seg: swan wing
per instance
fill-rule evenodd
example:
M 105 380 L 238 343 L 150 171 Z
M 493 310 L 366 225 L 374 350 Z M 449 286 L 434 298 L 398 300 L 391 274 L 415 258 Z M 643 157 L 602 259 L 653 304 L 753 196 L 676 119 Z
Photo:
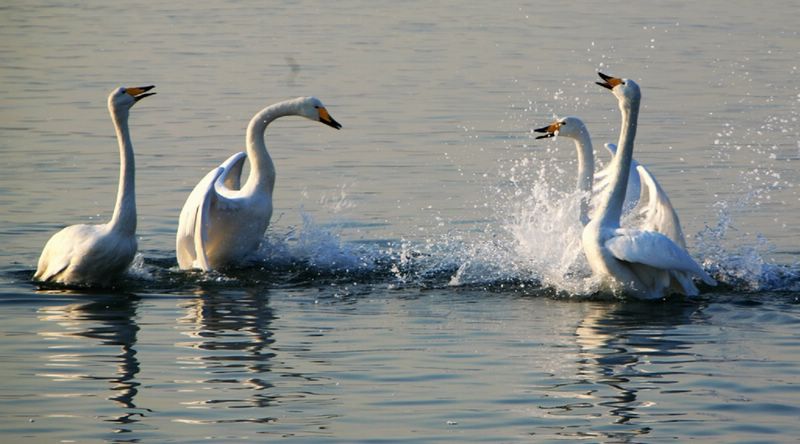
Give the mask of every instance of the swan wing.
M 217 190 L 218 194 L 224 194 L 224 191 L 219 189 L 223 184 L 225 189 L 237 191 L 241 188 L 241 176 L 245 159 L 246 161 L 247 156 L 245 152 L 238 152 L 230 157 L 219 166 L 224 169 L 221 176 L 217 181 L 215 187 Z
M 245 152 L 240 152 L 231 156 L 218 167 L 210 171 L 195 187 L 185 203 L 181 213 L 176 243 L 176 252 L 180 269 L 186 269 L 197 268 L 207 272 L 211 270 L 207 252 L 212 214 L 215 210 L 236 211 L 241 208 L 242 197 L 238 196 L 240 185 L 240 177 L 246 156 Z
M 70 258 L 69 254 L 60 253 L 54 244 L 58 242 L 57 234 L 52 237 L 45 246 L 38 262 L 37 269 L 33 277 L 34 280 L 43 282 L 51 280 L 66 269 L 70 263 Z
M 112 236 L 105 229 L 106 225 L 96 225 L 78 224 L 66 227 L 55 234 L 49 239 L 43 250 L 33 279 L 39 281 L 49 281 L 65 283 L 93 283 L 104 282 L 119 270 L 126 270 L 136 251 L 135 237 L 126 237 Z
M 686 250 L 686 242 L 681 227 L 679 218 L 666 193 L 647 168 L 639 164 L 636 169 L 642 184 L 640 202 L 638 211 L 641 222 L 640 229 L 646 231 L 655 231 L 664 234 L 680 247 Z
M 662 233 L 624 228 L 620 228 L 615 231 L 613 236 L 605 242 L 605 246 L 617 259 L 636 264 L 641 264 L 662 270 L 684 272 L 697 277 L 710 285 L 717 284 L 694 260 L 686 251 Z
M 632 159 L 628 180 L 628 184 L 626 190 L 625 201 L 623 205 L 623 211 L 629 211 L 636 207 L 640 201 L 641 187 L 641 181 L 636 169 L 640 164 L 634 159 Z M 612 180 L 616 175 L 611 162 L 603 168 L 595 173 L 591 202 L 599 202 L 607 199 L 604 195 L 610 191 L 610 187 Z M 611 155 L 615 156 L 618 147 L 612 143 L 603 144 Z M 590 219 L 596 216 L 598 205 L 595 203 L 590 211 Z
M 607 188 L 610 182 L 611 169 L 609 168 L 609 164 L 606 164 L 605 167 L 595 172 L 594 179 L 593 193 L 597 194 L 598 193 Z M 611 143 L 605 143 L 604 146 L 613 158 L 616 152 L 616 145 Z
M 639 175 L 637 169 L 640 164 L 634 159 L 632 159 L 629 173 L 628 184 L 626 191 L 626 199 L 623 208 L 625 211 L 629 211 L 636 207 L 639 201 L 641 192 L 641 184 Z
M 182 209 L 180 216 L 176 242 L 176 253 L 180 269 L 200 268 L 205 271 L 210 271 L 205 247 L 208 237 L 208 231 L 209 217 L 212 201 L 216 196 L 214 185 L 224 172 L 224 168 L 220 166 L 210 171 L 195 187 L 187 199 Z
M 682 293 L 688 296 L 696 296 L 700 293 L 695 285 L 690 274 L 684 272 L 674 271 L 670 271 L 670 277 L 671 291 L 677 293 Z
M 595 173 L 595 187 L 597 187 L 597 184 L 603 184 L 603 189 L 610 182 L 610 178 L 609 178 L 611 171 L 608 164 L 603 168 Z M 615 156 L 617 149 L 617 145 L 612 143 L 605 143 L 604 146 L 611 156 L 612 158 Z

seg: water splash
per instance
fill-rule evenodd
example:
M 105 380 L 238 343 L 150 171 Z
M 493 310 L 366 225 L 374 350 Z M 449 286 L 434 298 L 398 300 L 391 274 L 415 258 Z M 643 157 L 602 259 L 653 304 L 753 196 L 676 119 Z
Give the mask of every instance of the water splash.
M 777 264 L 769 256 L 776 247 L 765 237 L 759 234 L 753 239 L 748 239 L 744 236 L 732 234 L 737 232 L 734 225 L 734 213 L 746 207 L 754 195 L 748 195 L 732 203 L 725 201 L 718 202 L 714 205 L 718 212 L 717 223 L 713 226 L 707 226 L 695 236 L 698 250 L 705 259 L 703 265 L 719 282 L 740 291 L 797 291 L 800 287 L 800 264 L 785 265 Z
M 302 225 L 298 228 L 292 227 L 285 234 L 277 236 L 272 232 L 264 240 L 255 256 L 255 260 L 264 266 L 281 268 L 288 267 L 296 267 L 300 265 L 310 271 L 326 274 L 337 274 L 368 273 L 375 270 L 378 257 L 378 252 L 366 245 L 362 246 L 344 242 L 341 237 L 341 229 L 334 224 L 328 228 L 316 223 L 310 214 L 301 210 Z
M 569 175 L 560 165 L 549 160 L 539 161 L 522 158 L 502 166 L 499 175 L 504 181 L 487 189 L 486 202 L 492 202 L 494 217 L 480 226 L 463 233 L 453 230 L 436 239 L 417 246 L 405 240 L 395 252 L 392 273 L 404 285 L 424 283 L 428 285 L 438 279 L 440 285 L 457 286 L 479 286 L 528 292 L 545 290 L 577 297 L 592 295 L 599 287 L 599 282 L 592 278 L 580 244 L 582 227 L 579 221 L 581 192 L 575 191 L 561 191 L 565 176 Z
M 529 157 L 523 154 L 532 149 L 530 135 L 513 135 L 506 139 L 506 158 L 499 159 L 497 174 L 486 187 L 482 202 L 493 210 L 491 218 L 470 226 L 458 225 L 443 234 L 426 239 L 371 242 L 346 242 L 345 223 L 319 223 L 300 207 L 301 224 L 282 233 L 272 227 L 255 257 L 254 269 L 242 274 L 210 274 L 197 277 L 195 283 L 252 281 L 261 282 L 311 282 L 322 276 L 334 282 L 360 281 L 390 287 L 479 287 L 493 290 L 553 294 L 579 298 L 594 296 L 600 289 L 600 281 L 592 276 L 580 244 L 582 227 L 579 222 L 580 193 L 574 190 L 574 166 L 558 157 L 558 144 L 548 144 Z M 752 236 L 737 230 L 733 219 L 764 201 L 769 201 L 771 191 L 787 185 L 770 168 L 760 167 L 745 175 L 736 198 L 727 201 L 717 195 L 715 220 L 694 236 L 695 241 L 689 252 L 722 284 L 722 289 L 746 292 L 763 291 L 798 291 L 800 287 L 800 264 L 780 265 L 769 259 L 775 248 L 763 235 Z M 330 196 L 322 196 L 315 206 L 321 206 L 336 219 L 345 219 L 354 206 L 347 196 L 347 187 L 343 186 Z M 153 280 L 153 269 L 139 257 L 131 272 L 136 279 Z M 725 163 L 727 153 L 736 151 L 738 144 L 715 141 L 722 148 L 714 159 Z M 720 133 L 717 137 L 732 138 L 732 134 Z M 524 118 L 509 114 L 509 120 Z M 468 143 L 479 143 L 475 137 Z
M 156 278 L 153 273 L 153 268 L 145 263 L 145 257 L 141 252 L 137 252 L 126 274 L 131 278 L 138 280 L 148 281 L 152 281 Z

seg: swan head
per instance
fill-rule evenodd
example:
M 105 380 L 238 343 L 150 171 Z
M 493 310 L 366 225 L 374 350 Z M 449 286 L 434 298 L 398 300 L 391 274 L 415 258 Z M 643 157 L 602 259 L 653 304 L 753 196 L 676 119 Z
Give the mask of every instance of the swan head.
M 156 94 L 155 92 L 146 92 L 154 88 L 154 84 L 149 86 L 137 87 L 132 87 L 128 88 L 122 87 L 116 89 L 111 92 L 108 98 L 108 103 L 109 109 L 116 110 L 128 110 L 138 101 L 146 97 Z
M 612 91 L 619 101 L 630 101 L 641 99 L 641 92 L 637 83 L 631 79 L 627 79 L 614 77 L 598 72 L 598 74 L 604 81 L 595 83 Z
M 318 121 L 338 130 L 342 127 L 329 113 L 326 108 L 320 100 L 314 97 L 301 98 L 299 102 L 299 115 L 300 115 L 314 121 Z
M 536 139 L 541 139 L 554 137 L 557 135 L 574 139 L 579 139 L 588 134 L 587 128 L 580 118 L 572 116 L 569 116 L 557 119 L 552 123 L 545 127 L 534 129 L 534 132 L 541 133 L 545 135 L 537 136 Z

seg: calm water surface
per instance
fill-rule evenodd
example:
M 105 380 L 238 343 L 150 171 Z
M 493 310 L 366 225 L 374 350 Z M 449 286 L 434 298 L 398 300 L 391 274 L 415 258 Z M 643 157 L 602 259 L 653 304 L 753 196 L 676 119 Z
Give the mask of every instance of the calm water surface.
M 677 2 L 644 6 L 611 1 L 596 5 L 534 2 L 336 2 L 125 3 L 12 1 L 0 6 L 0 243 L 0 430 L 3 442 L 261 442 L 273 439 L 301 442 L 676 442 L 795 442 L 800 433 L 800 186 L 796 174 L 800 153 L 800 43 L 796 23 L 800 7 L 793 1 L 731 6 L 728 2 Z M 693 256 L 722 283 L 696 299 L 638 303 L 600 294 L 575 241 L 578 232 L 572 143 L 565 140 L 535 141 L 529 131 L 565 114 L 584 118 L 597 144 L 616 140 L 620 117 L 613 96 L 593 84 L 597 70 L 638 80 L 644 95 L 635 156 L 656 174 L 680 214 Z M 278 170 L 273 223 L 265 239 L 263 262 L 250 269 L 221 275 L 177 271 L 173 240 L 180 207 L 194 185 L 208 170 L 244 146 L 244 127 L 253 113 L 272 102 L 301 95 L 319 96 L 344 128 L 339 131 L 293 118 L 270 125 L 266 138 Z M 135 106 L 130 123 L 136 153 L 139 256 L 129 275 L 113 291 L 40 288 L 30 282 L 42 246 L 55 231 L 68 224 L 103 222 L 110 217 L 117 185 L 118 151 L 104 101 L 112 87 L 157 84 L 158 95 Z

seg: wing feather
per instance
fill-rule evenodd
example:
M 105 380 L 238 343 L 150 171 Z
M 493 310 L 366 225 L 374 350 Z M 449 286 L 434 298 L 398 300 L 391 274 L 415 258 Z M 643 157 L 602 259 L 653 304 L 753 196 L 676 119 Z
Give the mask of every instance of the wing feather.
M 666 236 L 657 232 L 620 228 L 615 231 L 615 235 L 605 242 L 605 246 L 617 259 L 628 262 L 642 264 L 659 269 L 686 272 L 699 278 L 710 285 L 714 285 L 716 283 L 694 260 L 686 251 Z
M 616 175 L 611 169 L 611 164 L 608 164 L 602 169 L 596 172 L 595 171 L 591 202 L 600 202 L 606 200 L 601 196 L 605 193 L 609 193 L 612 180 Z M 635 207 L 639 201 L 641 186 L 639 174 L 636 171 L 636 167 L 640 164 L 633 158 L 631 165 L 626 192 L 625 202 L 623 206 L 623 211 L 628 211 Z M 607 142 L 604 146 L 614 158 L 616 153 L 617 145 Z M 596 217 L 597 206 L 596 203 L 590 212 L 590 218 Z
M 180 269 L 190 269 L 195 267 L 199 255 L 200 263 L 205 262 L 204 270 L 208 270 L 207 258 L 205 256 L 203 237 L 207 238 L 208 224 L 208 213 L 211 205 L 211 201 L 215 198 L 214 185 L 217 180 L 224 171 L 223 167 L 218 167 L 211 170 L 194 188 L 187 199 L 182 209 L 179 221 L 179 225 L 176 237 L 176 253 Z
M 641 180 L 642 188 L 638 213 L 641 221 L 640 229 L 646 231 L 656 231 L 665 235 L 682 248 L 686 250 L 686 242 L 681 227 L 679 218 L 666 193 L 647 168 L 639 164 L 636 169 Z M 645 196 L 647 196 L 645 205 Z
M 241 175 L 245 161 L 247 158 L 246 152 L 238 152 L 229 157 L 229 158 L 219 166 L 223 168 L 223 172 L 217 181 L 215 185 L 218 194 L 223 195 L 226 193 L 222 190 L 219 189 L 222 187 L 227 188 L 227 190 L 238 191 L 241 185 Z
M 176 242 L 176 253 L 180 269 L 196 268 L 206 271 L 211 270 L 207 254 L 207 249 L 211 219 L 211 215 L 215 208 L 223 208 L 229 211 L 237 209 L 238 198 L 234 194 L 240 190 L 241 173 L 247 156 L 245 152 L 239 152 L 232 155 L 218 167 L 210 171 L 195 187 L 187 199 L 181 212 Z

